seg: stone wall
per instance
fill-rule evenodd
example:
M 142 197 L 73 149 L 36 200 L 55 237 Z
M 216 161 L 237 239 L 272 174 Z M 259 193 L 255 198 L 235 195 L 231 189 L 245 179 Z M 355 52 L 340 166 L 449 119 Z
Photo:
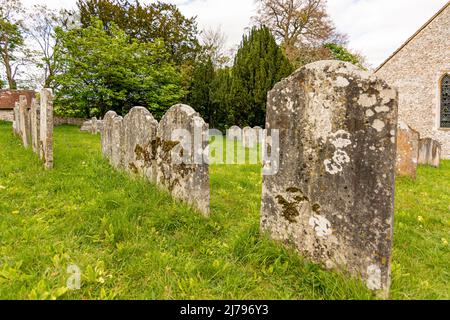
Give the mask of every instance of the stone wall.
M 32 99 L 31 104 L 27 100 L 27 96 L 21 96 L 13 111 L 14 115 L 13 127 L 13 131 L 22 141 L 24 146 L 27 148 L 31 146 L 34 152 L 37 153 L 47 169 L 53 168 L 53 95 L 51 89 L 43 89 L 40 94 L 40 100 L 39 104 L 35 98 Z M 31 108 L 27 108 L 30 104 Z
M 0 109 L 0 120 L 5 121 L 12 122 L 14 118 L 14 113 L 12 109 Z
M 91 120 L 87 120 L 85 121 L 81 124 L 81 128 L 80 130 L 84 132 L 88 132 L 95 135 L 98 134 L 100 134 L 103 128 L 103 120 L 99 120 L 95 117 L 94 116 Z
M 399 51 L 377 70 L 376 75 L 384 79 L 391 85 L 397 88 L 399 92 L 399 119 L 404 121 L 415 130 L 419 132 L 422 138 L 431 138 L 438 141 L 442 146 L 442 157 L 450 159 L 450 128 L 440 128 L 440 83 L 443 76 L 450 73 L 450 52 L 449 48 L 450 30 L 450 4 L 422 30 L 417 34 Z
M 393 227 L 397 119 L 397 92 L 382 81 L 348 63 L 333 61 L 320 61 L 303 67 L 276 85 L 268 95 L 266 129 L 270 136 L 279 131 L 279 143 L 280 155 L 276 174 L 263 176 L 261 229 L 274 239 L 293 246 L 304 256 L 329 268 L 343 269 L 363 279 L 369 289 L 378 291 L 381 296 L 387 297 L 390 284 L 390 270 Z
M 191 107 L 184 105 L 175 105 L 167 111 L 159 123 L 154 118 L 148 110 L 142 107 L 134 107 L 123 119 L 111 110 L 106 114 L 103 121 L 103 130 L 101 131 L 102 151 L 104 155 L 116 169 L 124 170 L 143 177 L 167 190 L 175 197 L 195 207 L 207 217 L 209 213 L 209 203 L 210 195 L 208 157 L 207 151 L 208 139 L 208 126 L 199 115 Z
M 79 126 L 81 127 L 86 121 L 86 119 L 80 118 L 62 117 L 54 117 L 54 126 L 65 125 L 72 125 Z

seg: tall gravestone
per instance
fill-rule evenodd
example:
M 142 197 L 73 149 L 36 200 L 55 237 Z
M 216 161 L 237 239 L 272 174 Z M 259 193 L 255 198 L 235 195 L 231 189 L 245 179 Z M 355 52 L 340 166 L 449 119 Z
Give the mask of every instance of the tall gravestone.
M 158 123 L 147 109 L 143 107 L 133 107 L 130 111 L 124 118 L 123 122 L 125 139 L 124 152 L 124 161 L 125 169 L 133 173 L 147 177 L 151 181 L 156 182 L 156 142 Z
M 397 93 L 384 82 L 348 63 L 333 61 L 319 61 L 305 66 L 277 84 L 268 96 L 266 129 L 271 133 L 279 129 L 279 168 L 274 173 L 263 177 L 261 229 L 270 234 L 272 238 L 293 246 L 303 255 L 329 268 L 343 269 L 363 279 L 367 287 L 383 296 L 387 296 L 390 284 L 390 272 L 393 225 L 397 116 Z
M 157 181 L 159 185 L 170 191 L 173 196 L 189 203 L 200 210 L 205 216 L 209 216 L 209 202 L 210 196 L 209 175 L 208 162 L 204 160 L 208 155 L 204 153 L 205 148 L 207 151 L 208 139 L 208 126 L 195 110 L 186 105 L 179 104 L 170 108 L 163 117 L 159 123 L 157 139 Z
M 19 107 L 17 101 L 13 110 L 14 116 L 13 127 L 13 131 L 15 135 L 20 135 L 20 122 Z
M 39 154 L 40 158 L 44 161 L 44 166 L 48 169 L 53 168 L 53 95 L 51 89 L 42 89 L 40 96 L 40 122 L 39 126 L 40 130 L 39 135 L 40 135 L 39 142 Z
M 404 122 L 400 120 L 398 124 L 397 139 L 397 162 L 396 167 L 397 171 L 397 175 L 402 176 L 408 176 L 414 179 L 416 178 L 417 169 L 419 153 L 419 144 L 420 136 L 419 132 L 415 131 Z
M 31 140 L 32 148 L 35 153 L 39 153 L 39 136 L 40 138 L 39 129 L 39 112 L 40 108 L 36 100 L 36 98 L 33 98 L 31 103 L 30 114 L 31 136 Z
M 26 96 L 20 96 L 19 99 L 19 113 L 20 123 L 19 121 L 20 127 L 20 135 L 22 139 L 23 145 L 27 148 L 30 144 L 31 136 L 30 119 L 28 109 L 28 105 Z
M 111 154 L 110 163 L 117 169 L 124 169 L 124 153 L 125 143 L 124 124 L 122 116 L 117 116 L 112 119 L 111 138 Z
M 105 115 L 103 119 L 104 124 L 103 129 L 101 133 L 101 138 L 102 152 L 105 157 L 109 159 L 111 158 L 112 152 L 112 133 L 113 121 L 116 116 L 117 118 L 117 113 L 113 111 L 108 111 Z M 88 125 L 85 126 L 88 127 Z
M 227 131 L 227 137 L 229 140 L 233 140 L 242 141 L 242 131 L 240 127 L 236 126 L 231 126 Z
M 439 142 L 430 138 L 424 138 L 419 141 L 419 164 L 432 166 L 438 168 L 440 165 L 441 152 L 442 152 L 441 148 L 442 148 Z

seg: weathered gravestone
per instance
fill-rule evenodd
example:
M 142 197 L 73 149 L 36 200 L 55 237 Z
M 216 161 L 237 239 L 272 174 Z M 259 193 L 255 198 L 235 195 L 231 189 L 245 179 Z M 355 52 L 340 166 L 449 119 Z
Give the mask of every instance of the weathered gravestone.
M 40 158 L 44 161 L 44 165 L 46 169 L 53 168 L 53 95 L 51 89 L 42 89 L 40 96 L 40 107 L 39 140 L 39 154 Z
M 404 121 L 399 121 L 398 125 L 397 136 L 397 163 L 396 165 L 397 175 L 402 176 L 408 176 L 414 179 L 416 178 L 417 167 L 418 163 L 420 134 L 407 125 Z
M 111 138 L 111 156 L 110 161 L 111 165 L 117 169 L 124 169 L 125 140 L 125 134 L 123 118 L 121 116 L 117 116 L 112 119 Z
M 19 108 L 18 103 L 16 103 L 14 109 L 13 108 L 14 116 L 13 127 L 13 131 L 15 135 L 20 136 L 20 121 Z
M 257 136 L 255 131 L 250 127 L 244 127 L 243 132 L 243 146 L 247 148 L 253 148 L 256 146 L 257 140 Z
M 31 135 L 30 120 L 27 103 L 27 99 L 26 96 L 20 96 L 19 99 L 19 116 L 20 120 L 19 125 L 20 135 L 22 139 L 23 144 L 26 148 L 30 145 Z
M 348 63 L 333 61 L 319 61 L 305 66 L 277 84 L 268 96 L 266 129 L 270 132 L 279 129 L 280 145 L 279 170 L 273 175 L 263 176 L 262 211 L 261 226 L 263 231 L 268 232 L 272 238 L 294 246 L 301 254 L 327 267 L 348 270 L 351 274 L 361 277 L 370 289 L 379 291 L 380 295 L 387 296 L 390 283 L 390 268 L 393 226 L 397 115 L 397 93 L 384 82 Z
M 170 108 L 163 117 L 159 123 L 157 139 L 157 164 L 158 168 L 157 177 L 157 181 L 159 185 L 169 190 L 173 196 L 182 200 L 192 205 L 201 211 L 205 216 L 209 216 L 209 207 L 210 191 L 208 162 L 204 160 L 208 155 L 203 151 L 207 149 L 208 141 L 208 126 L 195 110 L 186 105 L 179 104 Z
M 124 152 L 124 161 L 125 169 L 133 173 L 147 177 L 151 182 L 156 182 L 156 140 L 158 123 L 147 109 L 143 107 L 133 107 L 130 111 L 124 118 L 123 122 L 125 139 Z
M 242 131 L 240 127 L 236 126 L 231 126 L 227 131 L 227 137 L 229 140 L 233 140 L 242 141 Z
M 39 153 L 39 136 L 40 138 L 39 129 L 39 116 L 40 108 L 36 100 L 36 98 L 33 98 L 31 103 L 30 114 L 31 136 L 31 140 L 32 148 L 35 153 Z
M 92 128 L 92 121 L 90 120 L 86 120 L 88 121 L 83 122 L 82 127 L 81 125 L 80 131 L 85 132 L 91 132 Z
M 103 129 L 101 133 L 101 138 L 102 152 L 105 157 L 109 159 L 111 159 L 112 151 L 112 135 L 113 119 L 117 116 L 116 112 L 112 111 L 108 111 L 105 115 L 103 120 L 104 124 L 103 125 Z
M 441 146 L 439 142 L 430 138 L 424 138 L 419 141 L 419 164 L 432 166 L 436 168 L 440 166 L 441 150 Z
M 96 134 L 98 133 L 98 121 L 96 117 L 93 117 L 91 120 L 91 129 L 90 133 L 95 135 Z

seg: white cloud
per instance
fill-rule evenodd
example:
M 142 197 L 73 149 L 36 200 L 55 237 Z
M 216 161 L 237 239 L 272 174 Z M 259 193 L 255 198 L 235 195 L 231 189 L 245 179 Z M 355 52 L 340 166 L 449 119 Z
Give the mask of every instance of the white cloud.
M 365 55 L 374 67 L 378 65 L 402 44 L 447 2 L 447 0 L 328 0 L 329 12 L 339 31 L 349 34 L 349 44 L 351 48 Z M 169 2 L 175 3 L 186 16 L 197 16 L 200 29 L 221 27 L 223 31 L 227 34 L 229 47 L 234 47 L 238 45 L 246 28 L 251 25 L 251 18 L 255 12 L 255 0 L 170 0 Z M 56 8 L 60 7 L 71 8 L 75 7 L 76 0 L 22 0 L 28 6 L 37 3 L 46 3 L 49 7 Z

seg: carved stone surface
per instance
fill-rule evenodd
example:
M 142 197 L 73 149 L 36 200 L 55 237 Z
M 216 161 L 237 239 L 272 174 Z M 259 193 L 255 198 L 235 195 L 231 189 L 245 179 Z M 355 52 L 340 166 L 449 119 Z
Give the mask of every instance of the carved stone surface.
M 31 126 L 29 114 L 28 109 L 28 105 L 26 96 L 20 96 L 19 101 L 19 116 L 20 120 L 19 124 L 20 136 L 22 139 L 23 144 L 26 148 L 30 145 L 31 139 Z
M 303 255 L 330 268 L 342 268 L 354 275 L 361 277 L 370 289 L 379 291 L 380 295 L 387 296 L 390 284 L 390 268 L 393 226 L 397 117 L 397 93 L 384 82 L 348 63 L 333 61 L 319 61 L 305 66 L 277 84 L 268 96 L 266 129 L 270 132 L 279 129 L 280 141 L 280 156 L 277 173 L 263 178 L 262 210 L 261 226 L 263 231 L 268 232 L 272 238 L 293 246 Z
M 156 140 L 158 123 L 147 109 L 142 107 L 133 107 L 130 111 L 124 118 L 124 133 L 125 137 L 124 152 L 124 161 L 125 169 L 130 172 L 147 177 L 151 181 L 156 182 Z
M 39 140 L 40 134 L 39 135 L 40 116 L 39 118 L 40 111 L 40 107 L 37 102 L 35 97 L 34 99 L 33 97 L 31 104 L 30 113 L 31 137 L 31 142 L 33 150 L 35 153 L 39 153 Z
M 112 152 L 112 134 L 113 120 L 116 116 L 117 118 L 117 113 L 113 111 L 108 111 L 104 117 L 103 121 L 104 123 L 104 127 L 102 131 L 101 136 L 102 151 L 103 155 L 109 159 L 111 158 Z M 89 124 L 85 124 L 86 126 L 86 130 L 90 130 L 92 129 L 88 128 L 91 123 Z
M 209 156 L 203 152 L 207 148 L 208 140 L 208 126 L 195 110 L 188 106 L 179 104 L 172 107 L 168 110 L 159 123 L 157 140 L 157 180 L 158 184 L 169 190 L 175 197 L 185 201 L 196 207 L 205 215 L 209 215 L 209 201 L 210 197 L 209 174 L 209 169 L 207 163 L 203 158 Z
M 397 142 L 397 162 L 396 167 L 398 176 L 408 176 L 414 179 L 416 178 L 417 167 L 418 163 L 420 134 L 416 131 L 411 128 L 403 121 L 399 121 L 398 125 Z
M 229 140 L 233 140 L 242 141 L 242 131 L 240 127 L 236 126 L 231 126 L 227 131 L 227 137 Z
M 39 154 L 40 158 L 44 161 L 44 166 L 48 169 L 53 168 L 53 95 L 51 89 L 42 89 L 40 96 L 40 122 L 39 126 L 40 130 L 39 149 Z
M 112 119 L 111 140 L 110 145 L 111 143 L 111 156 L 110 161 L 111 165 L 118 169 L 124 169 L 125 134 L 123 118 L 121 116 L 117 116 Z
M 440 167 L 441 152 L 442 152 L 440 143 L 430 138 L 420 139 L 419 146 L 419 164 L 425 165 L 429 165 L 435 167 Z

